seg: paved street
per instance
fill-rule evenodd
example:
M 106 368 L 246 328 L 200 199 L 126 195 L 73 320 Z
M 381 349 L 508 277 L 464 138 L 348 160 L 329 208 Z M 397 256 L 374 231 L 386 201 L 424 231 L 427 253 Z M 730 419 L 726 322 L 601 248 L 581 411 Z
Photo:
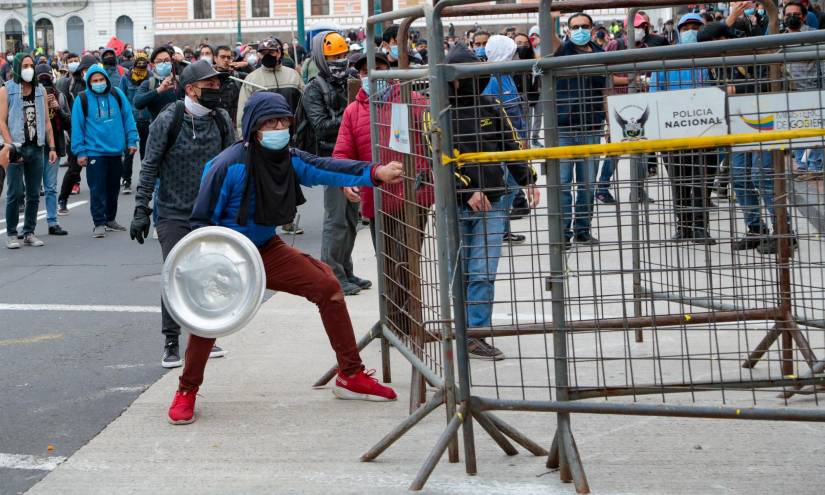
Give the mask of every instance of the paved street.
M 92 239 L 88 195 L 84 173 L 81 194 L 70 198 L 71 215 L 59 219 L 69 235 L 63 238 L 46 235 L 45 206 L 41 197 L 37 234 L 47 245 L 40 248 L 24 247 L 15 251 L 0 249 L 0 365 L 0 495 L 22 493 L 87 442 L 128 407 L 140 393 L 165 373 L 159 364 L 163 341 L 160 335 L 159 293 L 160 251 L 157 241 L 151 239 L 142 246 L 129 239 L 128 233 L 110 233 L 106 239 Z M 307 234 L 296 237 L 296 245 L 318 254 L 322 210 L 310 206 L 322 204 L 322 191 L 318 189 L 305 192 L 310 207 L 301 208 L 301 223 Z M 128 227 L 134 196 L 121 196 L 117 221 Z M 5 241 L 5 218 L 0 212 L 0 237 Z M 5 194 L 0 197 L 0 205 L 5 205 Z

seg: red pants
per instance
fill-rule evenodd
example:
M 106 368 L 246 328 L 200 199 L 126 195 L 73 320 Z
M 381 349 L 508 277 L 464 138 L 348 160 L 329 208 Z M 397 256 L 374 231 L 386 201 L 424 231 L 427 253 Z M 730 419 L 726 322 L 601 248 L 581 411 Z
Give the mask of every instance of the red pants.
M 318 306 L 324 327 L 336 356 L 339 368 L 350 377 L 363 368 L 357 347 L 351 322 L 340 285 L 329 266 L 286 244 L 277 235 L 259 250 L 261 255 L 265 269 L 268 289 L 285 292 L 304 297 Z M 179 390 L 186 391 L 199 387 L 203 381 L 205 367 L 215 339 L 209 339 L 190 334 L 183 370 L 179 383 Z

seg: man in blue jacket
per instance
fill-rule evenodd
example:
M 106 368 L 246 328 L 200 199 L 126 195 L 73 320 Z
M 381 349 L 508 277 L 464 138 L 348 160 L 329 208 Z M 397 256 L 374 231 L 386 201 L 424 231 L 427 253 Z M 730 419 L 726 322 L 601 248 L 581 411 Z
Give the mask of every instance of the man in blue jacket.
M 117 204 L 122 172 L 122 156 L 127 152 L 131 154 L 136 153 L 139 139 L 136 125 L 129 101 L 119 88 L 113 87 L 104 69 L 99 65 L 94 65 L 86 72 L 86 90 L 75 99 L 72 111 L 72 151 L 78 158 L 78 164 L 87 168 L 87 177 L 90 189 L 90 206 L 94 227 L 92 236 L 96 238 L 105 237 L 107 231 L 126 231 L 125 227 L 116 222 Z
M 194 229 L 208 224 L 226 227 L 246 235 L 259 249 L 265 268 L 267 289 L 303 296 L 318 306 L 324 327 L 336 355 L 339 369 L 333 391 L 338 398 L 375 401 L 392 401 L 397 397 L 393 390 L 380 384 L 372 377 L 373 371 L 366 372 L 360 358 L 341 286 L 329 266 L 284 243 L 276 233 L 276 227 L 293 222 L 298 206 L 305 202 L 300 186 L 325 185 L 343 187 L 371 186 L 400 182 L 403 166 L 396 161 L 382 166 L 359 161 L 319 157 L 288 147 L 293 113 L 285 98 L 277 93 L 259 92 L 253 94 L 244 105 L 242 122 L 243 140 L 226 149 L 207 164 L 190 221 Z M 178 390 L 168 412 L 168 420 L 175 425 L 194 422 L 194 406 L 197 392 L 203 381 L 204 370 L 215 340 L 190 335 Z

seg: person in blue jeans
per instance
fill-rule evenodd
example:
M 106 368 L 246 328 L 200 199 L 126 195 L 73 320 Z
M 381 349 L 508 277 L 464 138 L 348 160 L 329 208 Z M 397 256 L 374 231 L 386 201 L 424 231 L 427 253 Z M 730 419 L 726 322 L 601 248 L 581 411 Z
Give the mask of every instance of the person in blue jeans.
M 821 179 L 823 170 L 823 148 L 802 148 L 794 150 L 794 158 L 798 165 L 796 171 L 802 174 L 798 177 L 802 180 L 808 180 Z M 807 152 L 807 160 L 804 154 Z
M 88 69 L 86 76 L 86 90 L 75 99 L 72 111 L 72 151 L 78 158 L 78 163 L 87 169 L 87 177 L 90 189 L 90 207 L 94 225 L 92 237 L 97 238 L 105 237 L 107 231 L 123 231 L 127 229 L 116 221 L 117 203 L 122 172 L 122 156 L 126 153 L 134 154 L 137 150 L 139 138 L 132 110 L 128 100 L 121 90 L 112 85 L 105 70 L 98 64 Z
M 17 249 L 21 246 L 18 240 L 19 203 L 25 194 L 25 208 L 22 232 L 24 245 L 33 246 L 41 246 L 45 244 L 34 235 L 39 205 L 39 191 L 43 176 L 45 162 L 56 163 L 57 156 L 52 128 L 48 117 L 45 89 L 37 83 L 35 75 L 35 61 L 31 55 L 19 52 L 12 61 L 13 79 L 0 88 L 0 132 L 4 142 L 19 145 L 23 160 L 8 167 L 6 180 L 8 184 L 5 213 L 7 233 L 6 248 Z
M 581 76 L 577 77 L 559 77 L 556 81 L 557 116 L 560 146 L 595 144 L 600 142 L 605 117 L 603 100 L 607 79 L 603 76 Z M 562 208 L 564 226 L 565 248 L 569 249 L 573 240 L 582 245 L 595 245 L 599 242 L 591 233 L 591 226 L 598 158 L 589 158 L 573 160 L 561 160 Z M 554 57 L 569 56 L 602 52 L 602 48 L 591 40 L 593 21 L 590 15 L 580 12 L 571 15 L 568 20 L 570 35 L 556 51 Z M 575 215 L 573 209 L 573 194 L 574 182 L 576 191 Z

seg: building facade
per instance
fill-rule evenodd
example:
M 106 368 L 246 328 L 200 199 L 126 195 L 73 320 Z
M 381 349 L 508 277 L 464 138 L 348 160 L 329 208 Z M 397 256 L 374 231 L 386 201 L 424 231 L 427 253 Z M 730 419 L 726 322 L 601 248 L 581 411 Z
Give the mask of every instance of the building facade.
M 41 47 L 48 52 L 68 50 L 80 53 L 85 49 L 95 49 L 108 43 L 112 36 L 116 36 L 125 42 L 141 47 L 154 45 L 153 0 L 33 0 L 34 40 L 28 40 L 27 5 L 26 0 L 0 0 L 0 51 L 19 51 L 25 47 Z

